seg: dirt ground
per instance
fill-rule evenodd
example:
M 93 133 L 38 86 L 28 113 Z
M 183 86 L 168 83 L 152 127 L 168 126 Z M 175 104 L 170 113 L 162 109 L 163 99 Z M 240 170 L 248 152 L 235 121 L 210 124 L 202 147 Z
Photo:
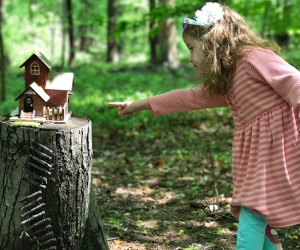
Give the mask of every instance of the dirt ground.
M 113 250 L 134 249 L 138 250 L 197 249 L 234 249 L 235 235 L 236 227 L 234 218 L 229 214 L 228 210 L 230 199 L 222 198 L 218 204 L 214 198 L 210 199 L 196 199 L 188 201 L 181 197 L 173 191 L 161 187 L 157 189 L 158 183 L 145 187 L 134 187 L 130 185 L 126 187 L 118 187 L 110 195 L 109 201 L 105 200 L 105 210 L 102 206 L 103 217 L 109 216 L 108 224 L 105 225 L 108 236 L 109 247 Z M 94 178 L 92 182 L 97 184 L 98 180 Z M 181 190 L 185 190 L 183 186 Z
M 92 181 L 95 187 L 109 245 L 111 250 L 150 250 L 187 249 L 191 250 L 204 249 L 234 249 L 237 224 L 235 219 L 229 214 L 229 209 L 231 186 L 231 177 L 226 165 L 222 170 L 215 173 L 208 167 L 207 156 L 201 158 L 197 152 L 178 150 L 178 140 L 171 131 L 162 135 L 146 138 L 138 133 L 124 135 L 120 133 L 107 139 L 106 144 L 101 143 L 99 138 L 94 139 L 95 146 Z M 200 162 L 203 166 L 194 167 Z M 190 138 L 191 143 L 195 138 Z M 168 151 L 163 149 L 169 147 Z
M 186 124 L 182 124 L 185 128 L 182 133 L 178 133 L 178 126 L 175 131 L 164 128 L 160 129 L 163 133 L 147 131 L 148 135 L 146 135 L 143 127 L 138 131 L 124 134 L 123 132 L 113 133 L 105 138 L 96 135 L 93 142 L 94 148 L 92 183 L 97 195 L 100 210 L 110 249 L 115 250 L 197 250 L 208 249 L 219 250 L 223 249 L 228 250 L 235 249 L 237 225 L 237 221 L 229 212 L 232 188 L 230 157 L 231 135 L 223 130 L 219 133 L 215 132 L 208 135 L 199 133 L 203 130 L 203 126 L 196 131 L 188 120 L 191 131 L 186 130 Z M 300 249 L 300 226 L 281 230 L 279 234 L 285 249 Z M 223 143 L 215 143 L 216 138 L 222 138 Z

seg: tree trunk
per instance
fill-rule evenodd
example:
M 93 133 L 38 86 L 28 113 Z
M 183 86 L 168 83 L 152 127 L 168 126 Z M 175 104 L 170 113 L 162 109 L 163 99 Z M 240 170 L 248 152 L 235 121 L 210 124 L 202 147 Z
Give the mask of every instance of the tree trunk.
M 158 40 L 157 32 L 155 31 L 156 25 L 155 19 L 151 16 L 150 15 L 149 31 L 149 35 L 150 53 L 150 61 L 151 65 L 155 65 L 157 62 L 157 52 L 156 52 Z M 155 0 L 149 0 L 150 13 L 155 9 L 156 5 Z
M 115 63 L 119 61 L 120 59 L 120 54 L 121 48 L 117 41 L 115 34 L 116 25 L 117 13 L 117 7 L 116 0 L 108 0 L 107 7 L 107 14 L 109 18 L 108 20 L 107 33 L 107 62 L 111 63 Z
M 3 18 L 3 7 L 2 0 L 0 0 L 0 70 L 1 90 L 1 94 L 0 98 L 2 102 L 3 101 L 6 99 L 6 79 L 5 74 L 6 72 L 5 61 L 4 44 L 2 32 Z
M 61 0 L 61 18 L 61 40 L 62 38 L 61 47 L 61 68 L 63 69 L 65 65 L 65 61 L 66 41 L 66 35 L 67 31 L 66 24 L 67 22 L 65 16 L 66 7 L 65 6 L 65 0 Z
M 270 12 L 272 5 L 271 7 L 271 2 L 266 2 L 265 5 L 264 15 L 262 17 L 261 23 L 262 25 L 260 35 L 261 33 L 261 37 L 267 37 L 266 31 L 267 29 L 266 30 L 267 24 L 268 21 L 269 23 L 269 16 Z
M 69 42 L 69 57 L 68 64 L 71 68 L 74 66 L 75 54 L 74 34 L 74 29 L 72 7 L 72 0 L 66 0 L 66 4 L 67 22 L 67 27 Z
M 89 0 L 82 0 L 80 6 L 81 10 L 80 14 L 81 24 L 79 28 L 80 37 L 79 46 L 80 51 L 87 52 L 89 52 L 89 49 L 92 44 L 93 44 L 93 40 L 91 36 L 92 35 L 94 26 L 89 22 L 86 21 L 90 19 L 89 18 L 90 12 L 85 11 L 91 9 L 94 7 L 90 2 Z
M 79 47 L 80 51 L 87 52 L 89 52 L 89 49 L 93 42 L 91 38 L 88 37 L 88 36 L 91 31 L 91 27 L 90 27 L 86 25 L 81 25 L 79 28 L 80 34 L 80 38 Z
M 159 41 L 160 47 L 160 63 L 163 64 L 167 64 L 169 68 L 174 69 L 178 69 L 179 65 L 176 36 L 176 26 L 173 18 L 167 18 L 167 19 L 161 22 L 160 25 Z M 175 0 L 160 0 L 160 4 L 163 6 L 168 7 L 170 8 L 175 7 Z
M 282 47 L 286 48 L 289 46 L 290 40 L 290 36 L 288 32 L 288 25 L 286 25 L 292 23 L 291 12 L 293 6 L 293 2 L 290 0 L 281 1 L 283 0 L 277 0 L 277 6 L 280 10 L 278 19 L 279 19 L 276 27 L 276 31 L 275 32 L 274 37 L 277 43 Z
M 0 249 L 14 249 L 18 250 L 39 249 L 63 249 L 70 250 L 93 249 L 109 249 L 99 219 L 95 221 L 96 202 L 92 200 L 90 196 L 92 151 L 91 121 L 81 118 L 71 117 L 68 123 L 64 125 L 45 124 L 36 128 L 30 127 L 15 127 L 2 120 L 0 124 L 0 242 Z M 83 247 L 88 246 L 88 242 L 93 242 L 95 248 Z
M 59 34 L 57 32 L 57 28 L 59 27 L 57 22 L 57 18 L 59 15 L 61 9 L 59 4 L 53 2 L 52 4 L 53 12 L 51 16 L 51 26 L 49 27 L 50 29 L 51 38 L 50 49 L 50 60 L 53 61 L 54 61 L 55 56 L 57 48 L 56 38 Z

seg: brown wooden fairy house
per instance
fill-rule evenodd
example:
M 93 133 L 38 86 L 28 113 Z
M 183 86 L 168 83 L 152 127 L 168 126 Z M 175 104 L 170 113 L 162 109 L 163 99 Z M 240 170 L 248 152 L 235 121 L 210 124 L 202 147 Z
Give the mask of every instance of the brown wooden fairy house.
M 25 80 L 25 90 L 15 99 L 19 101 L 19 120 L 27 120 L 25 121 L 33 120 L 43 122 L 65 123 L 71 115 L 69 108 L 69 97 L 71 93 L 73 84 L 74 74 L 72 73 L 67 73 L 55 74 L 51 72 L 51 64 L 47 58 L 42 53 L 32 54 L 19 68 L 25 67 L 25 72 L 24 76 Z

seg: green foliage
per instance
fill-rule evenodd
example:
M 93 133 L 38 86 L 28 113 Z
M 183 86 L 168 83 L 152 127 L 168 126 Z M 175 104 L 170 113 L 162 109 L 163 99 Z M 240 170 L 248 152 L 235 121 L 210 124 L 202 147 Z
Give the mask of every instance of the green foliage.
M 119 70 L 101 64 L 96 66 L 90 65 L 85 65 L 75 69 L 75 78 L 74 94 L 71 98 L 71 109 L 75 111 L 77 115 L 86 116 L 95 122 L 110 127 L 129 126 L 133 124 L 141 124 L 150 123 L 153 119 L 152 114 L 139 114 L 123 119 L 119 119 L 117 115 L 117 109 L 112 107 L 107 107 L 106 103 L 110 101 L 122 101 L 139 99 L 164 92 L 176 88 L 186 88 L 192 86 L 191 78 L 197 79 L 196 75 L 192 73 L 186 77 L 185 68 L 172 73 L 163 68 L 148 70 L 147 67 L 136 67 L 130 70 L 130 66 L 120 66 Z
M 62 51 L 62 36 L 64 12 L 61 1 L 14 0 L 4 2 L 4 36 L 6 52 L 10 60 L 10 65 L 16 66 L 32 52 L 38 50 L 43 51 L 54 64 L 59 64 Z M 184 16 L 193 16 L 195 10 L 200 8 L 205 1 L 193 0 L 176 0 L 176 5 L 173 9 L 162 5 L 157 5 L 153 11 L 149 12 L 148 0 L 136 1 L 123 0 L 118 2 L 118 11 L 115 34 L 122 45 L 122 61 L 145 61 L 149 56 L 148 35 L 156 35 L 158 31 L 158 24 L 153 30 L 149 30 L 149 21 L 159 22 L 170 17 L 175 19 L 178 30 L 178 38 L 180 42 L 181 30 L 181 21 Z M 279 34 L 287 33 L 291 36 L 290 45 L 299 44 L 300 29 L 298 23 L 298 0 L 283 1 L 267 0 L 232 0 L 226 2 L 233 8 L 244 15 L 256 32 L 273 40 Z M 105 58 L 107 37 L 106 33 L 107 21 L 111 18 L 106 15 L 107 1 L 89 0 L 85 1 L 73 1 L 74 35 L 78 45 L 81 36 L 88 38 L 92 41 L 89 48 L 89 52 L 92 56 L 88 60 L 96 59 L 104 62 Z M 179 54 L 185 51 L 179 43 Z M 82 27 L 89 26 L 83 33 Z M 76 57 L 80 59 L 80 53 Z
M 288 50 L 283 51 L 282 55 L 290 64 L 299 69 L 300 69 L 300 56 L 299 49 L 300 49 L 299 47 L 296 47 L 292 48 Z

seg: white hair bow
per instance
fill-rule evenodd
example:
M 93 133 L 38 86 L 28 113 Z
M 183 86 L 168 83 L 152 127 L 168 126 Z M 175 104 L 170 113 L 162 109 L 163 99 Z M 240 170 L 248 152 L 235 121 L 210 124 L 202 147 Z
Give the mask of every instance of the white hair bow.
M 185 17 L 183 21 L 183 24 L 197 25 L 200 26 L 211 26 L 215 24 L 215 23 L 223 18 L 224 13 L 222 8 L 220 4 L 217 3 L 207 2 L 201 9 L 196 11 L 194 16 L 192 19 Z

